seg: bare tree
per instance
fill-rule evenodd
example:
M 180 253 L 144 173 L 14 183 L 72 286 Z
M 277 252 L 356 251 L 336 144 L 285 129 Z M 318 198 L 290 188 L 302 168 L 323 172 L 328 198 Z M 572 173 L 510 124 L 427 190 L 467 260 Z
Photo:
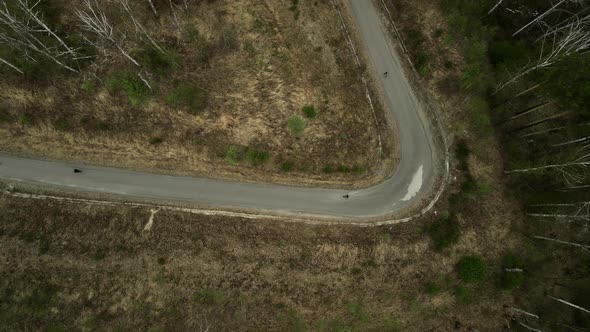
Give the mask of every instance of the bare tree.
M 137 31 L 143 34 L 156 49 L 163 53 L 165 53 L 165 51 L 153 40 L 144 27 L 135 17 L 129 5 L 129 1 L 127 0 L 116 0 L 123 8 L 127 14 L 128 14 L 132 21 Z
M 546 11 L 542 14 L 538 16 L 534 19 L 532 20 L 513 34 L 513 36 L 515 36 L 529 27 L 534 24 L 538 22 L 542 19 L 547 16 L 551 13 L 556 10 L 556 8 L 560 6 L 568 0 L 561 0 L 552 7 Z
M 38 26 L 41 33 L 46 33 L 54 38 L 67 52 L 76 57 L 77 52 L 66 44 L 63 39 L 58 36 L 42 19 L 42 13 L 34 9 L 39 3 L 41 1 L 37 1 L 34 5 L 29 5 L 28 0 L 15 0 L 19 8 L 28 15 L 28 19 L 33 20 Z
M 491 8 L 487 14 L 488 15 L 490 14 L 495 10 L 502 4 L 503 0 L 497 0 L 496 4 Z
M 575 144 L 586 142 L 590 139 L 590 136 L 586 136 L 586 137 L 581 138 L 568 141 L 552 145 L 552 147 L 558 147 Z
M 157 17 L 159 16 L 157 11 L 154 5 L 152 0 L 147 0 L 155 16 Z
M 588 151 L 583 151 L 590 146 L 585 146 L 584 148 L 578 149 L 577 154 L 580 156 L 575 156 L 571 161 L 563 163 L 557 163 L 541 166 L 524 168 L 505 171 L 506 174 L 515 173 L 524 173 L 537 171 L 551 169 L 557 170 L 564 178 L 567 183 L 580 183 L 584 178 L 584 172 L 590 164 L 590 153 L 585 153 Z
M 180 24 L 177 17 L 172 0 L 168 0 L 169 4 L 172 14 L 175 23 L 178 29 L 179 27 L 180 29 Z
M 4 59 L 0 57 L 0 62 L 1 62 L 5 64 L 21 74 L 24 74 L 23 71 L 22 71 L 17 67 L 13 65 Z
M 551 298 L 559 302 L 587 313 L 590 314 L 590 310 L 584 308 L 580 306 L 574 304 L 570 302 L 566 301 L 562 299 L 556 298 L 552 296 L 548 296 Z
M 508 80 L 502 83 L 497 87 L 496 92 L 517 81 L 528 74 L 536 70 L 549 67 L 568 55 L 579 53 L 584 54 L 590 50 L 590 14 L 581 18 L 574 16 L 567 20 L 565 24 L 554 28 L 548 27 L 548 30 L 541 36 L 542 44 L 541 51 L 538 60 L 527 65 L 522 68 Z M 546 43 L 550 43 L 551 47 L 550 51 L 546 52 Z
M 542 330 L 534 328 L 520 321 L 517 321 L 519 324 L 520 325 L 530 331 L 535 332 L 543 332 Z
M 539 316 L 523 310 L 513 307 L 506 307 L 506 309 L 516 313 L 522 314 L 533 317 L 538 319 L 539 317 Z
M 531 206 L 534 207 L 548 207 L 557 209 L 557 211 L 552 213 L 527 213 L 528 216 L 539 218 L 549 218 L 553 219 L 558 220 L 581 222 L 586 226 L 590 223 L 590 202 L 578 202 L 576 203 L 559 203 L 537 204 Z
M 11 12 L 5 0 L 0 0 L 0 24 L 6 27 L 5 31 L 0 33 L 0 44 L 4 44 L 21 53 L 23 57 L 33 62 L 38 61 L 29 53 L 30 51 L 41 54 L 50 59 L 60 66 L 72 72 L 79 72 L 67 64 L 67 60 L 76 60 L 76 54 L 75 50 L 71 48 L 48 27 L 41 18 L 39 13 L 33 11 L 35 6 L 29 6 L 27 2 L 18 0 L 17 5 L 22 6 L 21 10 L 26 14 L 26 17 L 20 17 Z M 40 39 L 36 34 L 48 34 L 55 37 L 62 49 L 45 41 Z
M 566 241 L 550 238 L 542 236 L 531 236 L 534 238 L 558 243 L 563 244 L 574 246 L 582 249 L 587 251 L 590 250 L 590 246 L 588 245 Z
M 114 35 L 113 26 L 109 21 L 105 14 L 96 1 L 85 0 L 84 3 L 86 10 L 81 10 L 77 9 L 75 10 L 78 17 L 81 22 L 81 28 L 96 35 L 101 41 L 112 45 L 135 65 L 140 67 L 140 64 L 132 57 L 129 54 L 116 39 Z

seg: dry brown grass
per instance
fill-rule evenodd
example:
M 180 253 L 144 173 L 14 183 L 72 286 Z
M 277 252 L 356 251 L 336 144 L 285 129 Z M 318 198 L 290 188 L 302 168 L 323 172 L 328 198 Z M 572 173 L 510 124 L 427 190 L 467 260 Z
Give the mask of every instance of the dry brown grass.
M 169 212 L 157 212 L 151 231 L 143 231 L 151 212 L 145 209 L 81 206 L 65 203 L 19 199 L 2 195 L 0 199 L 0 244 L 3 249 L 0 255 L 0 315 L 7 329 L 51 327 L 70 329 L 195 330 L 207 322 L 216 330 L 294 330 L 303 325 L 310 330 L 397 330 L 458 329 L 498 330 L 503 323 L 501 303 L 507 296 L 493 290 L 494 277 L 480 285 L 467 285 L 469 297 L 464 301 L 453 295 L 459 284 L 453 269 L 459 257 L 465 254 L 479 253 L 485 256 L 493 273 L 497 267 L 495 261 L 505 238 L 493 230 L 494 223 L 473 227 L 468 224 L 464 226 L 465 235 L 454 249 L 443 253 L 434 253 L 428 239 L 421 231 L 421 223 L 398 225 L 386 228 L 366 228 L 313 226 L 270 221 L 261 222 L 221 217 L 208 217 Z M 427 282 L 436 282 L 441 290 L 432 296 L 424 291 Z
M 0 123 L 0 139 L 3 150 L 52 158 L 183 174 L 294 183 L 304 185 L 311 183 L 337 184 L 368 183 L 378 180 L 384 156 L 391 161 L 391 155 L 379 156 L 377 149 L 377 133 L 361 80 L 341 31 L 340 24 L 330 1 L 303 1 L 296 5 L 300 14 L 296 20 L 289 1 L 196 1 L 189 11 L 190 15 L 177 11 L 182 27 L 178 30 L 164 6 L 158 21 L 154 20 L 147 4 L 136 5 L 138 15 L 155 38 L 167 49 L 176 54 L 179 65 L 176 69 L 168 69 L 164 75 L 147 74 L 155 90 L 145 105 L 135 108 L 131 107 L 125 97 L 106 89 L 108 78 L 120 70 L 137 71 L 113 51 L 106 57 L 101 54 L 95 63 L 78 76 L 57 76 L 39 80 L 34 84 L 24 78 L 0 81 L 0 104 L 10 113 L 11 121 Z M 191 82 L 208 91 L 208 101 L 204 112 L 192 114 L 183 109 L 175 109 L 165 102 L 165 96 L 172 91 L 176 80 Z M 263 165 L 254 166 L 245 161 L 230 166 L 224 159 L 229 145 L 255 148 L 269 152 L 271 160 Z M 288 132 L 287 121 L 293 114 L 302 116 L 301 107 L 313 104 L 318 111 L 317 119 L 308 119 L 305 132 L 300 138 Z M 113 16 L 117 32 L 127 34 L 126 48 L 137 51 L 146 49 L 123 17 Z M 222 31 L 235 30 L 236 46 L 229 49 L 202 46 L 216 44 Z M 323 174 L 322 169 L 328 165 L 360 166 L 367 170 L 361 174 L 349 173 Z M 76 23 L 70 11 L 79 1 L 68 4 L 60 19 L 65 27 L 73 27 Z M 292 161 L 295 168 L 288 174 L 280 172 L 280 165 L 285 161 Z M 85 81 L 91 82 L 96 92 L 88 93 L 80 88 Z M 56 128 L 56 120 L 67 120 L 70 128 Z M 24 113 L 32 118 L 32 123 L 18 123 Z M 186 36 L 196 30 L 202 38 L 195 41 Z M 162 144 L 150 145 L 149 140 L 160 136 Z M 207 60 L 199 59 L 200 51 L 211 55 Z M 114 4 L 102 3 L 112 11 Z M 55 1 L 57 8 L 66 4 Z

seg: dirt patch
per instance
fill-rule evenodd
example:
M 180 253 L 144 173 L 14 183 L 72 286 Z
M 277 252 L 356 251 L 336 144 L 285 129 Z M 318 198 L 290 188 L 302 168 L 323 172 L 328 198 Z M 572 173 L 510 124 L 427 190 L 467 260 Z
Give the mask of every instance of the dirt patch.
M 174 7 L 178 26 L 169 7 L 159 4 L 159 17 L 155 18 L 147 2 L 133 5 L 136 16 L 166 53 L 160 53 L 135 31 L 128 18 L 115 3 L 101 3 L 115 27 L 116 37 L 127 36 L 123 45 L 142 66 L 138 68 L 112 49 L 100 49 L 93 63 L 82 68 L 80 75 L 36 72 L 23 76 L 12 74 L 5 68 L 7 79 L 0 82 L 0 107 L 5 110 L 7 121 L 0 121 L 0 136 L 3 151 L 75 161 L 170 173 L 298 184 L 339 184 L 363 186 L 378 181 L 393 165 L 392 148 L 386 149 L 382 156 L 378 150 L 378 129 L 384 141 L 392 142 L 391 134 L 384 128 L 377 128 L 365 94 L 365 89 L 340 27 L 340 22 L 331 1 L 280 2 L 243 0 L 228 2 L 193 1 L 187 10 L 179 5 Z M 63 34 L 79 32 L 72 8 L 81 8 L 81 1 L 65 4 L 59 1 L 49 1 L 61 13 L 54 19 Z M 293 115 L 304 119 L 306 124 L 302 134 L 296 135 L 289 130 L 288 121 Z M 314 107 L 316 116 L 307 118 L 302 109 L 306 104 Z M 141 84 L 138 73 L 151 84 L 151 90 Z M 238 153 L 230 157 L 233 147 Z

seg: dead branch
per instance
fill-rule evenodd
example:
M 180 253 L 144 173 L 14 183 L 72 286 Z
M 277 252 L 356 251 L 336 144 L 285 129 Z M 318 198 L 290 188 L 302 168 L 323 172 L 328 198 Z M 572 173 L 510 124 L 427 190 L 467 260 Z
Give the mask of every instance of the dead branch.
M 0 31 L 0 43 L 5 44 L 22 53 L 30 61 L 37 62 L 29 53 L 30 50 L 43 55 L 50 59 L 62 67 L 73 72 L 78 72 L 77 70 L 67 65 L 63 59 L 64 55 L 69 54 L 75 58 L 75 51 L 66 46 L 68 51 L 63 51 L 54 46 L 50 45 L 42 41 L 36 36 L 39 32 L 48 33 L 47 30 L 51 31 L 41 19 L 37 17 L 37 20 L 31 17 L 24 19 L 18 17 L 10 12 L 9 8 L 5 0 L 0 0 L 0 24 L 4 25 L 9 29 L 5 33 Z M 38 19 L 47 29 L 39 27 Z M 22 4 L 28 6 L 27 2 Z
M 502 4 L 503 0 L 497 0 L 496 4 L 488 11 L 487 15 L 489 15 L 494 11 Z
M 157 17 L 159 16 L 157 11 L 154 5 L 152 0 L 147 0 L 155 16 Z
M 89 0 L 85 0 L 84 3 L 86 10 L 75 9 L 76 13 L 81 23 L 80 27 L 84 30 L 95 34 L 101 41 L 109 43 L 119 50 L 119 52 L 137 66 L 140 67 L 140 64 L 126 52 L 115 38 L 112 25 L 109 21 L 105 14 L 96 1 L 92 2 Z
M 549 241 L 573 246 L 578 247 L 584 250 L 589 250 L 590 248 L 590 246 L 577 243 L 570 242 L 556 239 L 549 238 L 541 236 L 531 236 L 534 238 Z
M 552 296 L 548 296 L 551 298 L 559 302 L 587 313 L 590 314 L 590 310 L 584 308 L 580 306 L 574 304 L 570 302 L 566 301 L 562 299 L 556 298 Z
M 514 75 L 508 80 L 500 84 L 496 89 L 496 93 L 517 81 L 521 78 L 536 70 L 549 67 L 563 58 L 574 53 L 586 53 L 590 48 L 590 29 L 588 29 L 590 22 L 590 14 L 580 18 L 575 15 L 563 26 L 548 27 L 546 32 L 541 36 L 542 44 L 539 59 L 524 66 Z M 545 52 L 545 43 L 551 43 L 551 48 L 549 52 Z M 532 22 L 536 22 L 546 15 L 542 15 Z M 567 0 L 561 0 L 558 4 L 562 3 Z
M 22 71 L 17 67 L 13 65 L 4 59 L 0 57 L 0 62 L 4 63 L 5 64 L 21 74 L 24 74 L 24 72 Z
M 138 31 L 145 35 L 146 37 L 154 47 L 158 50 L 163 53 L 165 53 L 165 51 L 153 40 L 144 27 L 134 16 L 130 7 L 129 4 L 128 0 L 116 0 L 123 8 L 127 14 L 128 14 L 132 21 L 135 27 L 136 31 Z

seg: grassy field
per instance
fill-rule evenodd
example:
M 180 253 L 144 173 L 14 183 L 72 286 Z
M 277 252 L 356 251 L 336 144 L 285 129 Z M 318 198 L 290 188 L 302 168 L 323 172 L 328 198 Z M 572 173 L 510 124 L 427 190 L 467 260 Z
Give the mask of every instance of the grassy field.
M 293 224 L 280 221 L 255 221 L 236 218 L 210 217 L 162 211 L 156 213 L 150 227 L 146 230 L 151 213 L 148 209 L 103 207 L 24 199 L 1 195 L 0 200 L 0 247 L 0 319 L 4 330 L 14 330 L 47 328 L 52 331 L 65 331 L 74 329 L 115 331 L 130 330 L 168 331 L 195 330 L 209 326 L 212 330 L 245 331 L 249 330 L 326 331 L 394 331 L 438 329 L 451 330 L 455 326 L 492 330 L 499 326 L 502 309 L 491 298 L 507 296 L 493 286 L 499 270 L 498 257 L 503 253 L 497 243 L 510 243 L 510 235 L 498 232 L 498 222 L 475 226 L 463 221 L 462 234 L 451 250 L 437 251 L 419 222 L 378 228 L 334 227 Z M 487 271 L 485 281 L 463 282 L 456 265 L 463 255 L 483 255 Z
M 43 10 L 51 14 L 45 17 L 67 41 L 82 46 L 92 59 L 81 64 L 80 73 L 67 73 L 46 60 L 30 63 L 14 55 L 14 60 L 26 73 L 21 75 L 6 66 L 0 67 L 3 77 L 0 83 L 0 136 L 2 150 L 54 158 L 148 170 L 218 177 L 306 184 L 370 182 L 387 158 L 391 167 L 390 147 L 384 156 L 379 156 L 376 128 L 360 76 L 340 27 L 340 22 L 331 1 L 192 1 L 186 9 L 178 0 L 173 13 L 166 1 L 155 1 L 159 17 L 154 16 L 147 1 L 131 3 L 133 14 L 161 50 L 135 29 L 128 16 L 116 2 L 100 2 L 114 28 L 114 35 L 123 47 L 142 67 L 136 66 L 109 44 L 99 43 L 94 47 L 81 42 L 79 23 L 73 8 L 84 9 L 82 1 L 67 2 L 52 0 L 44 2 Z M 12 60 L 8 47 L 0 55 Z M 85 32 L 84 37 L 95 41 L 95 35 Z M 265 157 L 252 159 L 252 151 Z M 325 172 L 326 167 L 341 171 Z M 386 129 L 381 135 L 390 136 Z

